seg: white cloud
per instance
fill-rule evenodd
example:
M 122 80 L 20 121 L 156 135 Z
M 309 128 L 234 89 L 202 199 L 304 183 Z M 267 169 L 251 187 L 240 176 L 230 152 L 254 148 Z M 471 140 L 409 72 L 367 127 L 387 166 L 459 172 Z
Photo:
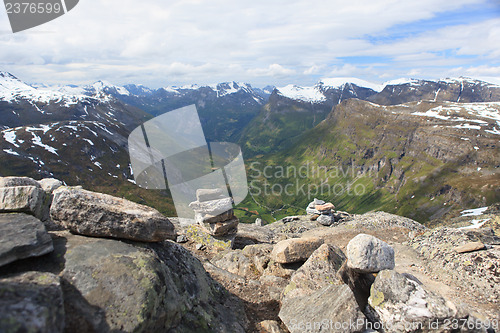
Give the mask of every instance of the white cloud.
M 489 66 L 498 66 L 494 63 L 500 56 L 500 19 L 443 28 L 398 40 L 375 43 L 367 37 L 388 35 L 399 25 L 434 18 L 442 12 L 457 10 L 466 5 L 482 6 L 488 0 L 422 0 L 416 1 L 376 0 L 308 0 L 256 0 L 249 2 L 222 0 L 200 1 L 174 0 L 170 1 L 152 0 L 135 1 L 129 0 L 82 0 L 72 11 L 58 19 L 36 28 L 16 34 L 9 33 L 8 21 L 4 11 L 0 11 L 0 70 L 8 70 L 28 81 L 52 81 L 66 83 L 87 83 L 101 78 L 119 84 L 134 82 L 155 86 L 192 83 L 214 83 L 223 80 L 249 81 L 258 85 L 298 83 L 308 84 L 318 76 L 358 76 L 365 79 L 405 75 L 413 70 L 424 76 L 448 72 L 450 66 L 467 68 L 477 66 L 471 63 L 474 57 L 487 61 Z M 347 63 L 340 58 L 353 56 L 379 56 L 393 58 L 392 63 Z M 447 49 L 456 50 L 453 56 L 438 54 Z

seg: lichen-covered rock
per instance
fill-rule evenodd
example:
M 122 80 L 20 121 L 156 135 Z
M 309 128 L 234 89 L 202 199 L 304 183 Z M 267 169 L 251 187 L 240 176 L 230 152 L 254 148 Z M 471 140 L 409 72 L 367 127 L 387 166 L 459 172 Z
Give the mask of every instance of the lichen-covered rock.
M 63 301 L 63 295 L 59 277 L 50 273 L 32 272 L 21 274 L 0 280 L 0 332 L 10 333 L 11 332 L 29 332 L 52 333 L 63 332 L 65 327 L 65 319 Z
M 67 330 L 82 332 L 109 332 L 113 331 L 140 332 L 244 332 L 245 318 L 241 304 L 235 300 L 205 272 L 202 264 L 186 250 L 173 242 L 152 243 L 140 246 L 109 239 L 86 238 L 74 235 L 66 235 L 67 249 L 65 256 L 65 267 L 62 273 L 63 278 L 68 282 L 65 292 L 65 298 L 67 313 Z
M 378 274 L 371 288 L 371 293 L 369 299 L 369 304 L 375 311 L 386 330 L 392 332 L 448 332 L 446 323 L 450 323 L 454 320 L 465 320 L 465 328 L 462 328 L 461 332 L 467 332 L 467 315 L 461 316 L 455 305 L 436 294 L 430 291 L 413 279 L 410 279 L 392 270 L 384 270 Z M 473 332 L 482 332 L 485 331 L 479 328 Z
M 0 266 L 10 263 L 16 260 L 36 256 L 40 256 L 48 253 L 53 250 L 53 245 L 52 240 L 47 232 L 43 223 L 35 217 L 21 213 L 11 213 L 9 214 L 0 214 Z
M 128 239 L 138 241 L 153 242 L 176 238 L 174 227 L 169 220 L 155 209 L 123 199 L 104 194 L 84 190 L 79 188 L 61 187 L 53 192 L 54 197 L 51 205 L 50 214 L 53 221 L 65 227 L 75 233 L 89 236 Z
M 220 237 L 216 237 L 210 234 L 202 227 L 198 225 L 191 225 L 186 228 L 185 232 L 187 237 L 194 242 L 200 244 L 204 245 L 210 252 L 217 252 L 225 250 L 232 249 L 234 241 L 235 235 L 226 236 Z
M 343 284 L 341 277 L 337 274 L 346 259 L 344 254 L 338 247 L 328 244 L 324 244 L 314 251 L 308 259 L 292 276 L 289 284 L 284 291 L 284 297 L 294 297 L 309 294 L 316 290 L 331 284 Z
M 323 244 L 323 240 L 319 238 L 312 237 L 310 238 L 295 238 L 284 240 L 279 242 L 275 245 L 271 254 L 271 258 L 276 262 L 285 264 L 290 263 L 298 262 L 307 260 L 312 253 L 320 246 Z
M 348 260 L 347 264 L 350 268 L 363 273 L 375 273 L 387 269 L 393 269 L 395 265 L 394 253 L 394 249 L 382 240 L 367 234 L 359 234 L 350 241 L 347 246 L 347 256 Z
M 308 295 L 284 299 L 279 314 L 280 318 L 291 333 L 318 332 L 363 332 L 366 324 L 366 318 L 359 308 L 352 292 L 347 285 L 334 285 L 332 284 L 315 291 Z

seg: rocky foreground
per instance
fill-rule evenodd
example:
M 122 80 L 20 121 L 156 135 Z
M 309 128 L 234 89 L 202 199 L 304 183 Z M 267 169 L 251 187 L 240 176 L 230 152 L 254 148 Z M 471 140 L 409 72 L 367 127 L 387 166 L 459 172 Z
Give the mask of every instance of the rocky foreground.
M 447 228 L 429 229 L 412 220 L 381 212 L 350 216 L 344 212 L 336 212 L 331 204 L 316 200 L 308 206 L 308 216 L 289 217 L 269 225 L 237 224 L 232 210 L 221 217 L 208 215 L 205 203 L 197 224 L 181 225 L 176 218 L 166 218 L 153 209 L 111 196 L 66 186 L 54 179 L 35 180 L 23 177 L 0 177 L 0 332 L 302 332 L 498 332 L 500 317 L 500 241 L 495 226 L 500 218 L 494 215 L 489 223 L 474 229 Z

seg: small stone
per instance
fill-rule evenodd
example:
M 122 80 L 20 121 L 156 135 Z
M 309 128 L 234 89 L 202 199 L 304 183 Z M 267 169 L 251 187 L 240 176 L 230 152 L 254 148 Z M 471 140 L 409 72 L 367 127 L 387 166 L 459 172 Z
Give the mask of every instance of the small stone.
M 289 217 L 284 217 L 282 220 L 283 223 L 287 223 L 298 220 L 301 218 L 298 216 L 287 216 Z
M 322 225 L 326 226 L 330 226 L 334 223 L 334 219 L 332 215 L 321 215 L 315 220 Z
M 286 263 L 290 263 L 303 261 L 307 260 L 312 253 L 320 246 L 322 245 L 324 241 L 321 238 L 312 237 L 308 238 L 295 238 L 284 240 L 279 242 L 275 245 L 271 254 L 271 258 L 275 261 L 282 264 Z
M 48 193 L 51 193 L 58 188 L 64 185 L 62 181 L 52 178 L 44 178 L 38 182 L 44 191 Z
M 453 249 L 458 253 L 464 253 L 476 251 L 480 250 L 484 250 L 486 248 L 484 244 L 481 242 L 472 242 L 456 247 Z
M 196 195 L 197 201 L 202 202 L 220 199 L 224 198 L 224 193 L 222 189 L 218 188 L 214 189 L 199 189 L 196 191 Z
M 273 320 L 266 320 L 261 322 L 257 325 L 260 327 L 262 333 L 283 333 L 284 331 L 282 330 L 277 322 Z
M 188 242 L 188 238 L 184 235 L 178 235 L 176 241 L 178 243 L 184 243 Z
M 233 208 L 229 210 L 221 213 L 217 215 L 214 215 L 202 213 L 195 213 L 195 220 L 197 224 L 209 223 L 222 222 L 230 220 L 234 217 L 234 213 Z
M 320 215 L 319 214 L 315 214 L 311 216 L 310 219 L 312 221 L 316 221 Z
M 255 223 L 256 226 L 263 226 L 263 222 L 261 218 L 256 218 Z
M 220 236 L 233 235 L 237 233 L 238 229 L 239 219 L 235 217 L 230 220 L 221 222 L 209 223 L 202 223 L 201 225 L 210 235 L 215 236 Z
M 205 249 L 205 245 L 198 243 L 197 245 L 196 243 L 195 249 L 197 250 L 201 250 Z
M 394 250 L 393 248 L 383 241 L 373 236 L 365 234 L 359 234 L 350 241 L 347 246 L 347 257 L 348 259 L 347 266 L 361 273 L 375 273 L 387 269 L 393 269 L 395 265 Z
M 189 207 L 195 211 L 196 213 L 200 213 L 207 214 L 215 216 L 228 211 L 232 209 L 232 198 L 224 198 L 222 199 L 212 200 L 203 202 L 195 201 L 189 204 Z
M 331 203 L 327 203 L 322 205 L 317 205 L 316 204 L 315 209 L 321 212 L 329 212 L 336 207 Z

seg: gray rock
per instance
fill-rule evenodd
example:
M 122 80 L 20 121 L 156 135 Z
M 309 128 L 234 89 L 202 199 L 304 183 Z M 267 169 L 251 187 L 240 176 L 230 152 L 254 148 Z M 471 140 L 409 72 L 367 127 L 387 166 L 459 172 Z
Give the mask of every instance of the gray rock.
M 0 266 L 10 263 L 17 260 L 35 256 L 40 256 L 53 251 L 53 245 L 52 240 L 47 232 L 43 223 L 35 217 L 21 213 L 13 213 L 9 214 L 0 214 Z
M 310 294 L 315 291 L 331 284 L 344 284 L 338 273 L 346 259 L 345 255 L 338 247 L 327 244 L 323 244 L 313 252 L 306 262 L 293 274 L 288 285 L 284 291 L 284 297 L 288 298 Z
M 246 319 L 241 302 L 235 299 L 209 276 L 201 263 L 182 247 L 172 242 L 153 243 L 138 245 L 130 244 L 115 240 L 91 238 L 72 235 L 66 235 L 65 267 L 62 273 L 63 278 L 70 283 L 65 291 L 66 308 L 68 309 L 66 331 L 73 332 L 197 332 L 205 331 L 224 332 L 244 332 Z
M 263 220 L 260 218 L 256 218 L 255 223 L 256 226 L 263 226 Z
M 218 252 L 222 250 L 230 249 L 233 247 L 235 235 L 219 236 L 214 236 L 208 233 L 203 227 L 196 224 L 188 226 L 185 231 L 188 238 L 192 241 L 203 245 L 211 252 Z
M 283 223 L 288 223 L 294 221 L 296 221 L 300 219 L 299 216 L 290 216 L 282 218 Z
M 155 209 L 126 200 L 108 195 L 75 188 L 62 187 L 54 191 L 54 196 L 50 211 L 52 220 L 75 233 L 89 236 L 118 238 L 149 242 L 161 241 L 167 239 L 176 239 L 174 227 L 170 221 Z
M 204 223 L 211 223 L 222 222 L 230 220 L 234 218 L 234 213 L 233 208 L 229 210 L 221 213 L 217 215 L 214 215 L 202 213 L 195 213 L 195 222 L 201 225 Z
M 272 275 L 262 275 L 259 279 L 259 281 L 264 288 L 266 288 L 270 298 L 280 302 L 283 291 L 288 284 L 288 280 L 284 278 L 278 276 Z
M 178 235 L 176 241 L 178 243 L 184 243 L 188 242 L 188 238 L 184 235 Z
M 41 218 L 42 212 L 42 206 L 44 198 L 44 192 L 38 184 L 37 182 L 37 186 L 26 186 L 0 187 L 0 212 L 24 212 L 35 216 Z
M 290 263 L 298 262 L 307 260 L 312 253 L 321 245 L 323 244 L 323 240 L 315 237 L 309 238 L 295 238 L 284 240 L 279 242 L 275 245 L 271 254 L 271 258 L 276 262 L 285 264 Z
M 44 191 L 48 193 L 51 193 L 58 188 L 64 185 L 62 181 L 52 178 L 44 178 L 38 182 Z
M 224 194 L 222 190 L 222 189 L 217 188 L 215 189 L 199 189 L 196 191 L 196 195 L 197 201 L 201 202 L 215 200 L 224 198 Z
M 382 240 L 367 234 L 359 234 L 350 241 L 347 246 L 347 256 L 348 260 L 347 264 L 350 268 L 363 273 L 375 273 L 385 269 L 393 269 L 395 265 L 394 253 L 394 249 Z
M 291 298 L 285 298 L 279 313 L 280 318 L 291 333 L 316 332 L 363 332 L 366 324 L 366 319 L 357 304 L 353 294 L 347 285 L 328 285 L 308 295 Z
M 63 295 L 59 277 L 50 273 L 32 272 L 28 272 L 23 274 L 14 276 L 0 280 L 0 332 L 29 332 L 52 333 L 63 332 L 65 327 L 65 318 L 63 300 Z
M 7 187 L 28 186 L 32 186 L 39 187 L 40 189 L 40 184 L 35 180 L 31 178 L 27 177 L 0 177 L 0 187 Z
M 200 213 L 207 214 L 215 216 L 232 209 L 232 198 L 224 198 L 220 199 L 207 201 L 202 202 L 196 201 L 189 204 L 189 207 L 193 209 L 196 213 Z
M 201 225 L 210 235 L 215 236 L 220 236 L 235 235 L 238 230 L 239 219 L 235 217 L 231 219 L 223 222 L 207 223 L 202 223 Z
M 262 274 L 267 267 L 270 260 L 270 254 L 273 248 L 273 244 L 268 244 L 262 243 L 264 244 L 257 244 L 245 246 L 242 251 L 243 254 L 252 260 L 255 267 Z
M 445 329 L 444 320 L 462 319 L 466 317 L 461 318 L 457 317 L 458 311 L 455 305 L 436 294 L 428 290 L 422 285 L 392 270 L 384 270 L 378 274 L 372 286 L 369 301 L 370 306 L 375 310 L 387 331 L 394 332 L 449 332 Z M 480 332 L 484 330 L 479 329 L 474 332 Z M 466 330 L 459 330 L 462 332 L 468 331 Z
M 331 226 L 335 221 L 333 217 L 333 215 L 328 215 L 322 214 L 315 220 L 319 223 L 325 226 Z

